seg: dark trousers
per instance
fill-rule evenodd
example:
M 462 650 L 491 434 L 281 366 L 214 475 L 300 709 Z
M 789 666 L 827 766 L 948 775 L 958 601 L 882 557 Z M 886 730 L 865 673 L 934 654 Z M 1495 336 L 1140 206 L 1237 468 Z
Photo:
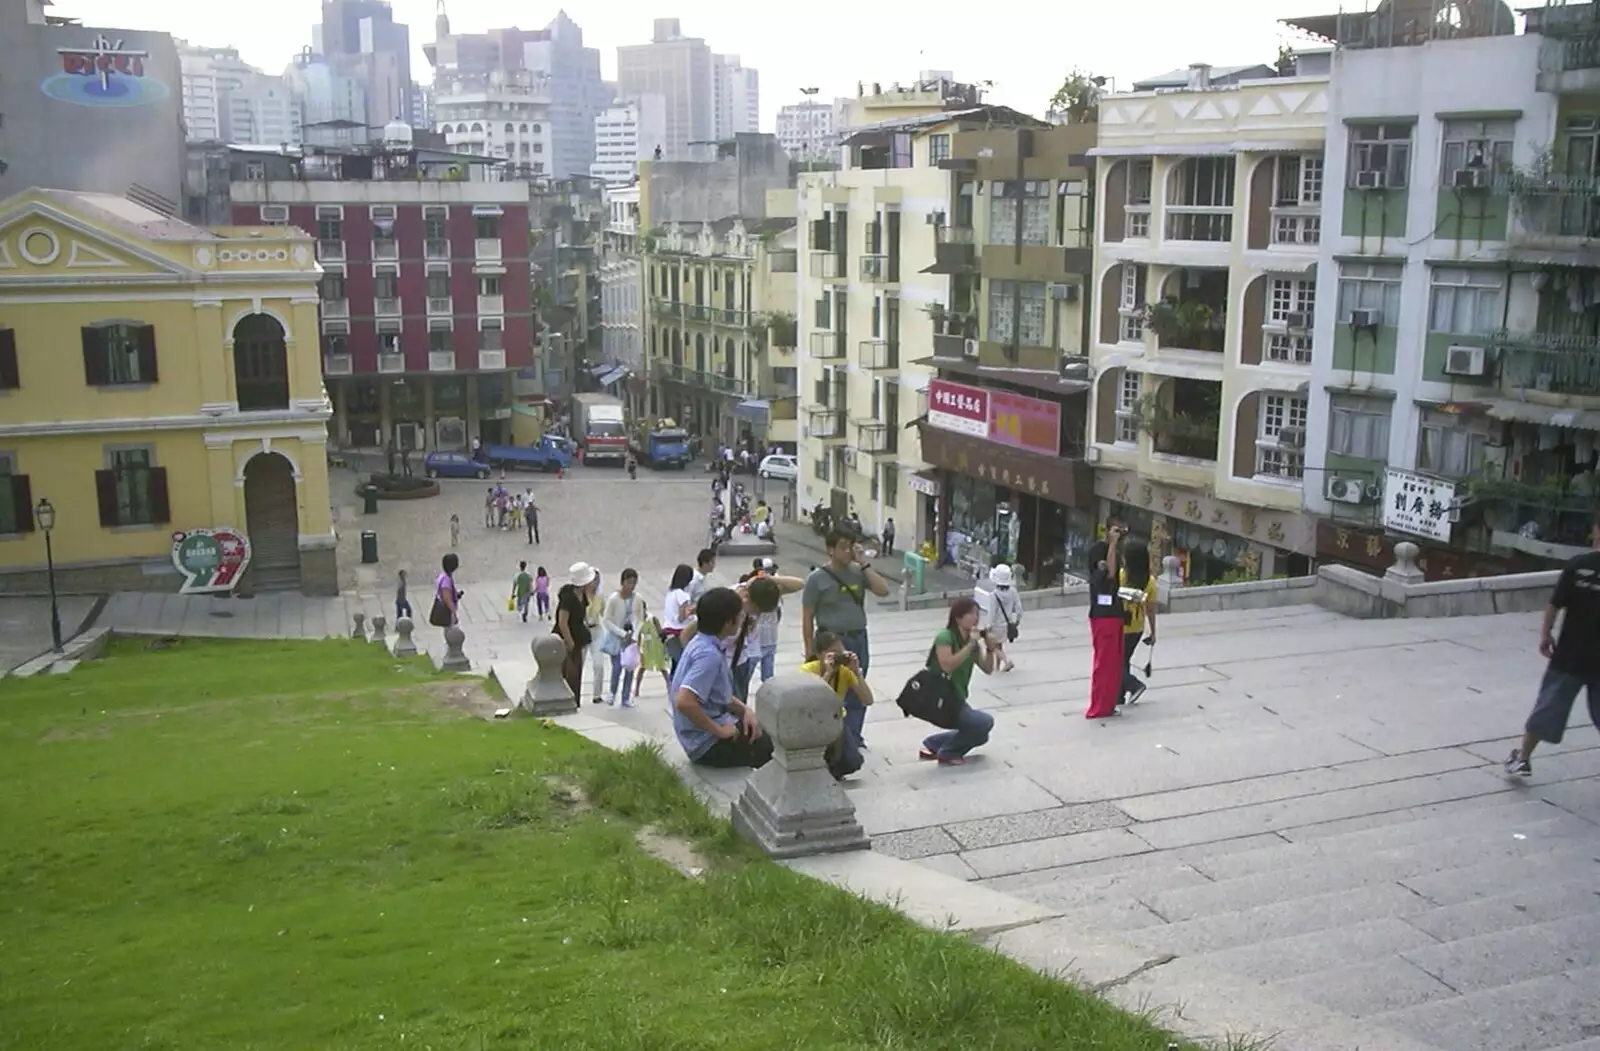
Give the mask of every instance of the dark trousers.
M 770 736 L 764 734 L 753 740 L 747 738 L 742 732 L 733 738 L 716 740 L 708 751 L 693 761 L 699 765 L 717 768 L 758 768 L 764 766 L 772 757 L 774 749 Z
M 536 512 L 531 509 L 527 509 L 524 514 L 528 536 L 528 542 L 531 544 L 540 543 L 538 516 Z
M 585 647 L 572 647 L 568 651 L 563 659 L 561 669 L 564 680 L 573 692 L 574 698 L 581 698 L 581 693 L 584 661 Z
M 1142 639 L 1142 632 L 1137 633 L 1124 633 L 1124 650 L 1125 656 L 1121 692 L 1118 703 L 1125 703 L 1128 696 L 1143 684 L 1132 672 L 1131 661 Z

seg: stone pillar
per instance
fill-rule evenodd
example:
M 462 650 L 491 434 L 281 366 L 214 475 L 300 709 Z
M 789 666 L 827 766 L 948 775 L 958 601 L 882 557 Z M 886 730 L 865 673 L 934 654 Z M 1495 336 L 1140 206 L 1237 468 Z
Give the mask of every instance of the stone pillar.
M 352 617 L 353 625 L 349 638 L 366 640 L 365 615 L 363 612 L 355 612 Z
M 396 638 L 392 650 L 393 655 L 398 657 L 416 655 L 418 650 L 412 637 L 414 629 L 413 621 L 408 617 L 400 617 L 396 623 Z
M 1416 544 L 1408 541 L 1402 541 L 1394 545 L 1395 563 L 1385 571 L 1385 580 L 1409 586 L 1425 582 L 1425 575 L 1417 564 L 1420 550 Z
M 387 621 L 384 615 L 380 614 L 374 616 L 371 621 L 372 627 L 372 642 L 382 645 L 386 645 L 387 636 L 386 633 Z
M 1162 560 L 1162 569 L 1160 579 L 1160 583 L 1173 588 L 1184 586 L 1181 571 L 1181 559 L 1175 555 L 1167 555 Z
M 463 649 L 465 637 L 464 631 L 457 625 L 452 625 L 444 629 L 446 652 L 440 664 L 441 670 L 463 672 L 471 670 L 471 663 L 464 653 Z
M 823 750 L 841 733 L 842 719 L 837 696 L 819 677 L 787 672 L 762 685 L 755 703 L 761 731 L 770 737 L 775 747 L 772 761 L 753 773 L 732 808 L 733 827 L 777 859 L 868 848 L 871 842 L 855 817 L 853 803 L 826 767 Z
M 537 666 L 536 674 L 526 686 L 520 705 L 524 711 L 541 716 L 569 714 L 579 709 L 578 700 L 562 675 L 561 666 L 566 653 L 564 641 L 552 634 L 540 634 L 532 641 L 531 650 Z

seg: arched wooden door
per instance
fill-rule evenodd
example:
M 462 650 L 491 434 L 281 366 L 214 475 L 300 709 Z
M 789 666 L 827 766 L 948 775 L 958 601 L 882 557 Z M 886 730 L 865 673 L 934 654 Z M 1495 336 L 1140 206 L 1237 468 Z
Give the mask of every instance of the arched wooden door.
M 275 453 L 263 453 L 253 457 L 245 466 L 246 532 L 252 546 L 251 576 L 256 591 L 291 591 L 300 589 L 297 496 L 292 464 L 285 457 Z

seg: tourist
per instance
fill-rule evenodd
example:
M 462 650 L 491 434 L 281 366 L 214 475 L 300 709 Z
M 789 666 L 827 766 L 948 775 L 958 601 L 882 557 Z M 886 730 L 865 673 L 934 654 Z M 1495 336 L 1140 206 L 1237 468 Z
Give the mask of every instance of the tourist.
M 615 706 L 618 702 L 618 685 L 621 680 L 621 707 L 632 707 L 633 668 L 638 667 L 637 650 L 631 667 L 625 669 L 621 658 L 625 651 L 638 645 L 637 629 L 646 616 L 643 600 L 635 594 L 638 577 L 637 570 L 626 568 L 621 575 L 618 589 L 605 600 L 599 623 L 604 635 L 598 650 L 610 656 L 611 671 L 608 702 Z
M 413 610 L 407 596 L 407 571 L 401 568 L 397 573 L 397 583 L 395 597 L 395 606 L 396 620 L 413 617 Z
M 459 548 L 460 544 L 460 522 L 459 515 L 452 513 L 449 520 L 450 545 L 452 549 Z
M 1562 569 L 1540 626 L 1539 651 L 1549 661 L 1520 745 L 1512 751 L 1504 766 L 1507 773 L 1525 778 L 1532 775 L 1531 756 L 1540 742 L 1561 743 L 1579 690 L 1585 690 L 1590 719 L 1600 730 L 1600 512 L 1590 525 L 1593 550 L 1571 558 Z M 1553 635 L 1558 612 L 1562 613 L 1559 639 Z
M 801 630 L 804 656 L 807 661 L 817 659 L 813 646 L 815 632 L 825 630 L 840 638 L 846 649 L 857 655 L 863 678 L 868 673 L 870 661 L 865 596 L 868 590 L 879 597 L 889 596 L 889 584 L 864 557 L 854 534 L 836 527 L 825 536 L 829 562 L 813 570 L 804 581 Z M 847 702 L 846 722 L 865 748 L 863 734 L 865 707 Z
M 991 640 L 978 630 L 981 612 L 976 601 L 968 596 L 952 601 L 946 627 L 936 635 L 927 665 L 947 677 L 961 703 L 956 719 L 956 728 L 929 735 L 922 743 L 918 758 L 946 765 L 964 765 L 969 751 L 988 742 L 994 723 L 993 715 L 969 705 L 971 675 L 975 667 L 989 674 L 993 672 L 995 664 Z
M 830 632 L 820 631 L 813 638 L 819 657 L 802 665 L 800 671 L 821 677 L 834 691 L 843 710 L 853 698 L 862 708 L 873 704 L 873 696 L 861 673 L 857 655 L 846 650 L 842 641 Z M 837 781 L 857 772 L 863 764 L 858 741 L 847 725 L 841 725 L 841 731 L 836 741 L 825 750 L 824 758 L 830 772 Z
M 550 612 L 550 598 L 549 594 L 550 578 L 545 568 L 541 565 L 537 568 L 534 580 L 534 591 L 537 614 L 539 619 L 543 620 Z
M 759 614 L 755 628 L 757 641 L 761 649 L 760 662 L 761 682 L 765 683 L 775 675 L 777 645 L 782 617 L 781 600 L 773 610 Z M 762 576 L 776 577 L 778 565 L 771 557 L 757 559 L 758 567 L 755 573 Z M 803 579 L 800 584 L 803 590 Z
M 662 637 L 669 663 L 669 678 L 676 673 L 683 650 L 682 636 L 692 612 L 693 601 L 689 590 L 694 578 L 694 569 L 686 564 L 680 564 L 674 572 L 663 600 L 662 615 Z
M 697 555 L 697 568 L 693 576 L 688 590 L 691 602 L 695 601 L 712 586 L 708 578 L 715 568 L 716 560 L 716 552 L 711 548 L 703 548 Z
M 600 645 L 593 645 L 590 649 L 590 664 L 593 694 L 591 703 L 598 704 L 604 703 L 604 686 L 611 663 L 609 654 L 605 653 Z M 592 638 L 599 634 L 606 598 L 601 590 L 601 580 L 597 572 L 585 612 L 585 623 Z
M 991 568 L 989 576 L 989 589 L 977 588 L 974 594 L 982 610 L 981 630 L 990 640 L 997 671 L 1009 671 L 1015 668 L 1005 649 L 1005 644 L 1014 641 L 1019 633 L 1023 612 L 1020 596 L 1013 584 L 1013 570 L 1007 565 L 1002 564 Z
M 540 543 L 538 509 L 533 492 L 530 488 L 526 493 L 524 505 L 524 519 L 529 545 Z
M 638 672 L 634 685 L 635 700 L 642 696 L 646 675 L 650 672 L 661 672 L 665 686 L 671 687 L 666 649 L 662 638 L 660 621 L 654 616 L 645 616 L 639 630 L 638 647 L 639 653 Z
M 529 604 L 533 586 L 533 580 L 528 571 L 527 561 L 520 561 L 518 572 L 514 579 L 512 589 L 513 609 L 520 615 L 522 622 L 526 623 L 528 619 Z
M 484 524 L 486 528 L 493 528 L 495 524 L 496 502 L 497 487 L 490 485 L 487 490 L 484 511 Z
M 882 531 L 882 553 L 886 556 L 893 555 L 896 532 L 896 527 L 892 518 L 887 518 Z
M 744 599 L 731 588 L 712 588 L 704 594 L 696 606 L 699 630 L 686 644 L 670 685 L 675 733 L 690 761 L 700 765 L 725 768 L 760 767 L 770 760 L 774 749 L 769 738 L 760 731 L 753 708 L 734 695 L 732 677 L 722 643 L 740 630 Z
M 1090 697 L 1086 718 L 1097 719 L 1119 714 L 1116 700 L 1120 697 L 1124 659 L 1124 606 L 1118 594 L 1121 549 L 1124 527 L 1112 524 L 1107 531 L 1107 541 L 1094 544 L 1090 549 L 1089 618 L 1093 651 Z
M 459 557 L 452 552 L 442 557 L 442 571 L 436 580 L 436 588 L 429 619 L 430 624 L 436 627 L 446 628 L 459 623 L 459 601 L 463 592 L 456 587 L 452 576 L 459 567 Z
M 625 468 L 631 480 L 636 480 L 638 464 L 637 459 L 631 448 L 626 454 L 625 459 Z
M 584 653 L 592 641 L 592 635 L 586 621 L 590 601 L 598 587 L 600 573 L 587 563 L 577 562 L 570 567 L 568 584 L 561 587 L 557 594 L 555 622 L 552 632 L 561 638 L 566 648 L 562 664 L 562 674 L 575 699 L 581 697 Z
M 1119 703 L 1136 703 L 1147 688 L 1147 684 L 1136 677 L 1132 670 L 1132 658 L 1141 641 L 1153 647 L 1156 637 L 1157 593 L 1155 579 L 1151 572 L 1149 547 L 1141 538 L 1129 538 L 1126 542 L 1119 574 L 1119 586 L 1125 590 L 1123 600 L 1127 615 L 1124 627 L 1124 662 L 1122 691 Z

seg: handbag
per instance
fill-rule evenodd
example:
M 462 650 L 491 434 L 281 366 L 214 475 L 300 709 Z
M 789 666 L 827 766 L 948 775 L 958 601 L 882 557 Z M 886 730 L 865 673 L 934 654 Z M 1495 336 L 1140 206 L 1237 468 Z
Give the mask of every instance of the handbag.
M 604 630 L 599 643 L 599 649 L 602 654 L 609 656 L 619 656 L 624 646 L 624 636 L 608 630 Z M 626 623 L 631 625 L 633 621 L 632 613 L 633 607 L 633 598 L 629 597 L 626 601 Z
M 507 604 L 507 610 L 515 612 L 516 606 L 516 597 L 514 593 L 508 597 Z
M 450 608 L 445 604 L 440 596 L 436 594 L 429 615 L 429 622 L 431 626 L 443 628 L 449 627 L 452 621 Z
M 945 673 L 935 667 L 936 645 L 930 648 L 928 664 L 909 679 L 895 700 L 904 717 L 920 719 L 942 729 L 955 729 L 958 725 L 958 718 L 966 703 L 956 692 L 953 682 Z
M 1006 637 L 1008 643 L 1015 642 L 1019 634 L 1018 625 L 1010 619 L 1006 612 L 1004 605 L 996 592 L 994 599 L 997 608 L 1006 624 Z

